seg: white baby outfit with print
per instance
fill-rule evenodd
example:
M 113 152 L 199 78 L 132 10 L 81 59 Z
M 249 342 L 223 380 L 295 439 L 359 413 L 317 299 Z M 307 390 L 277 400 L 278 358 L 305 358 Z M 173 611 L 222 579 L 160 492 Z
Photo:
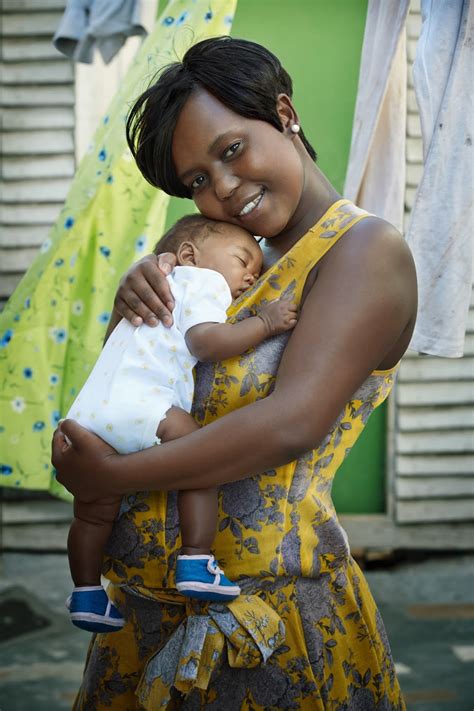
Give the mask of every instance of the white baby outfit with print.
M 194 391 L 193 368 L 197 360 L 186 347 L 185 334 L 190 328 L 204 322 L 225 322 L 227 309 L 232 301 L 231 292 L 223 276 L 216 271 L 193 267 L 177 267 L 167 278 L 175 301 L 172 328 L 165 328 L 161 323 L 153 328 L 146 325 L 135 327 L 123 319 L 115 328 L 104 347 L 91 373 L 67 415 L 98 435 L 121 453 L 129 453 L 152 446 L 155 442 L 156 430 L 170 407 L 177 406 L 190 412 Z

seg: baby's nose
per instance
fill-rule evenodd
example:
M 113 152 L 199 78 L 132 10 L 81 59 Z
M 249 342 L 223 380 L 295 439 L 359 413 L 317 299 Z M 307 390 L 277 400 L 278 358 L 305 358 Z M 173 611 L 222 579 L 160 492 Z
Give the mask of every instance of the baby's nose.
M 246 274 L 244 278 L 246 282 L 247 283 L 251 286 L 252 285 L 255 283 L 255 278 L 253 274 L 249 273 L 247 274 Z

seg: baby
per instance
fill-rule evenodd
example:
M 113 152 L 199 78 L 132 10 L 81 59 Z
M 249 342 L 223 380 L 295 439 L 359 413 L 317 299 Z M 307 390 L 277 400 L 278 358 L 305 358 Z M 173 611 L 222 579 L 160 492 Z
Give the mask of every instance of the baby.
M 161 323 L 154 329 L 144 324 L 136 328 L 123 319 L 110 335 L 89 377 L 67 415 L 98 435 L 121 453 L 129 453 L 178 438 L 199 428 L 191 414 L 194 387 L 192 370 L 197 361 L 218 361 L 239 355 L 269 337 L 293 328 L 297 320 L 296 305 L 284 300 L 274 301 L 260 310 L 258 315 L 233 324 L 226 323 L 226 311 L 233 300 L 255 283 L 261 272 L 263 256 L 257 241 L 242 228 L 231 224 L 215 222 L 200 215 L 190 215 L 179 220 L 164 236 L 154 253 L 173 252 L 177 258 L 177 266 L 167 278 L 175 301 L 173 326 L 167 330 Z M 111 498 L 87 504 L 76 500 L 68 541 L 69 564 L 75 587 L 68 601 L 71 619 L 76 626 L 95 632 L 109 632 L 119 630 L 125 624 L 121 614 L 109 600 L 100 582 L 102 560 L 106 545 L 121 504 L 121 499 Z M 210 553 L 217 524 L 217 489 L 197 489 L 178 492 L 178 506 L 182 543 L 181 555 L 177 558 L 176 587 L 183 595 L 206 600 L 230 601 L 239 595 L 240 588 L 228 580 Z

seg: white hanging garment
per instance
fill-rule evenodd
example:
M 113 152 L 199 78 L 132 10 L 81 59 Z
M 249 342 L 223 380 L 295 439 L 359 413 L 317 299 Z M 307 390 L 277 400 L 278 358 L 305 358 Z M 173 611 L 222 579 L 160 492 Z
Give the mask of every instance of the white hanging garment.
M 344 195 L 363 208 L 389 221 L 401 230 L 404 210 L 406 119 L 406 53 L 405 22 L 409 7 L 409 0 L 369 0 L 363 46 L 349 162 L 344 189 Z
M 417 268 L 419 288 L 419 307 L 417 323 L 410 348 L 423 353 L 448 357 L 462 357 L 472 282 L 473 215 L 472 210 L 473 184 L 472 146 L 473 11 L 470 0 L 422 0 L 422 27 L 414 65 L 414 85 L 420 113 L 424 151 L 424 171 L 415 199 L 406 238 L 413 252 Z

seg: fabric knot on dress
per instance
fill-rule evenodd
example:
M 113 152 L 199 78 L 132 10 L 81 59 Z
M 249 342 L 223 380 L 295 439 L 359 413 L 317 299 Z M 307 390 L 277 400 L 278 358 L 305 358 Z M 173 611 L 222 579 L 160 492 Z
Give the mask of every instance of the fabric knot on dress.
M 148 659 L 136 693 L 142 706 L 148 711 L 165 708 L 170 701 L 172 687 L 187 695 L 195 688 L 206 690 L 214 671 L 225 653 L 230 667 L 239 668 L 252 668 L 266 662 L 285 640 L 285 626 L 278 614 L 257 595 L 243 595 L 228 604 L 201 602 L 186 600 L 186 617 L 160 650 Z

